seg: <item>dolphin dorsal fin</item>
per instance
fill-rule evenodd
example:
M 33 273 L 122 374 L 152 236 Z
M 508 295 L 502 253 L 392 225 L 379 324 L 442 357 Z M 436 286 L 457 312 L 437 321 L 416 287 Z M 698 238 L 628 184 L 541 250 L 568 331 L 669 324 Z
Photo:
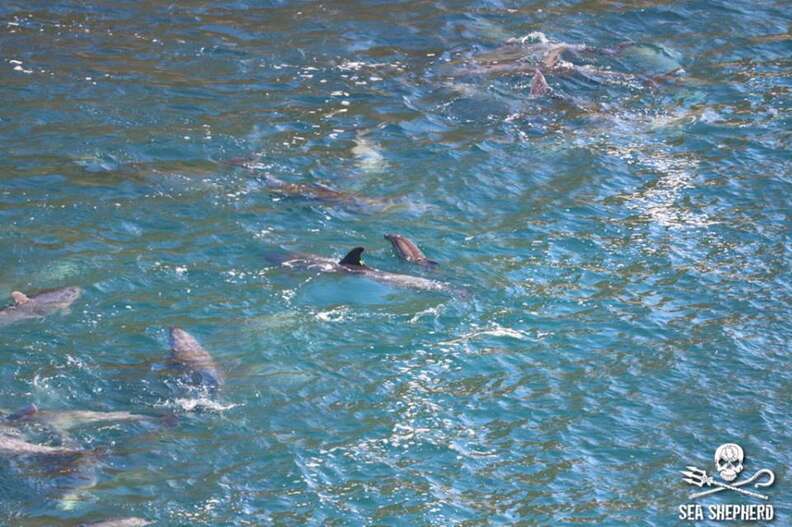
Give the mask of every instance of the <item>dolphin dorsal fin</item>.
M 530 85 L 530 93 L 531 97 L 541 97 L 547 93 L 551 92 L 551 89 L 542 73 L 539 69 L 536 69 Z
M 361 257 L 364 251 L 364 247 L 356 247 L 349 252 L 339 263 L 342 265 L 357 266 L 362 266 L 362 262 Z
M 14 291 L 10 294 L 14 302 L 18 305 L 24 304 L 30 301 L 30 299 L 23 293 L 18 291 Z

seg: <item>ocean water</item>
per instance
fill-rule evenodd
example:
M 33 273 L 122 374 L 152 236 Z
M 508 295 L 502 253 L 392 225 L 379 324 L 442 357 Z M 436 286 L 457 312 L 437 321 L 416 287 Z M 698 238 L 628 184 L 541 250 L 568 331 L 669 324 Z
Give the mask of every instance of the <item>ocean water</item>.
M 736 442 L 745 449 L 745 476 L 765 467 L 775 471 L 776 483 L 765 490 L 779 526 L 792 523 L 792 402 L 790 236 L 792 181 L 792 10 L 787 2 L 452 1 L 216 2 L 5 0 L 0 6 L 0 296 L 76 284 L 84 293 L 68 312 L 0 328 L 0 409 L 32 403 L 46 410 L 134 411 L 154 420 L 75 427 L 68 440 L 97 454 L 66 471 L 41 461 L 0 455 L 0 526 L 61 526 L 135 515 L 159 526 L 682 525 L 677 512 L 692 490 L 679 473 L 689 464 L 716 474 L 712 455 L 720 443 Z M 481 72 L 470 66 L 508 41 L 531 33 L 611 52 L 569 52 L 564 58 L 595 73 L 547 73 L 555 97 L 530 98 L 531 71 Z M 271 251 L 292 251 L 339 259 L 358 245 L 372 267 L 449 282 L 466 295 L 395 288 L 363 277 L 280 268 L 266 261 Z M 214 394 L 183 385 L 167 367 L 169 326 L 181 326 L 200 340 L 226 372 L 226 384 Z M 441 265 L 428 270 L 400 261 L 382 235 L 404 233 Z M 727 491 L 692 503 L 754 503 L 758 501 Z M 29 440 L 54 445 L 62 440 L 38 430 Z M 311 184 L 345 192 L 330 199 Z M 293 185 L 294 193 L 272 189 L 275 180 Z

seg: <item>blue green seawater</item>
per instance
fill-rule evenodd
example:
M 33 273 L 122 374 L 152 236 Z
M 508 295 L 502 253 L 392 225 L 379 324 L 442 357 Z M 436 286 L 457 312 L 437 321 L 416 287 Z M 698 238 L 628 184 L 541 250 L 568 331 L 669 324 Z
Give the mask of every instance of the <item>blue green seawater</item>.
M 73 472 L 0 455 L 0 525 L 72 527 L 82 522 L 136 516 L 160 526 L 682 525 L 677 507 L 692 500 L 679 472 L 691 464 L 714 474 L 713 452 L 721 443 L 736 442 L 745 449 L 745 475 L 770 467 L 778 480 L 767 492 L 779 526 L 792 524 L 792 338 L 790 204 L 792 193 L 792 7 L 785 1 L 326 1 L 154 1 L 4 0 L 0 10 L 0 296 L 77 284 L 85 291 L 69 312 L 0 328 L 0 408 L 117 411 L 176 416 L 161 423 L 110 423 L 76 428 L 70 439 L 97 454 Z M 533 31 L 551 40 L 610 49 L 612 54 L 567 53 L 564 60 L 634 76 L 605 81 L 596 75 L 547 74 L 556 97 L 530 98 L 531 71 L 479 75 L 463 65 Z M 264 256 L 276 249 L 338 257 L 360 245 L 372 267 L 442 280 L 467 290 L 466 296 L 400 289 L 363 278 L 272 267 Z M 167 364 L 169 326 L 182 326 L 200 340 L 226 372 L 227 382 L 216 394 L 202 394 L 175 382 Z M 440 266 L 427 270 L 399 261 L 382 235 L 391 231 L 408 235 Z M 294 184 L 320 184 L 351 194 L 348 200 L 324 200 L 272 192 L 271 178 Z M 701 504 L 758 502 L 724 491 Z M 44 433 L 29 440 L 58 442 Z

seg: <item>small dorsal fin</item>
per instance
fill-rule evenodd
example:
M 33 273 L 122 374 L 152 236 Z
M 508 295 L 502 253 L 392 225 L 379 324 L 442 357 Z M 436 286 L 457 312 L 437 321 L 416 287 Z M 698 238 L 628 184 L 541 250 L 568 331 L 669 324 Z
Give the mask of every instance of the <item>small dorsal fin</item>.
M 19 305 L 24 304 L 30 301 L 30 299 L 23 293 L 18 291 L 14 291 L 10 294 L 15 303 Z
M 548 84 L 544 76 L 540 70 L 536 69 L 530 85 L 530 95 L 533 97 L 541 97 L 551 91 L 551 89 Z
M 362 266 L 362 262 L 361 257 L 364 251 L 364 247 L 356 247 L 349 252 L 339 263 L 342 265 L 357 266 Z

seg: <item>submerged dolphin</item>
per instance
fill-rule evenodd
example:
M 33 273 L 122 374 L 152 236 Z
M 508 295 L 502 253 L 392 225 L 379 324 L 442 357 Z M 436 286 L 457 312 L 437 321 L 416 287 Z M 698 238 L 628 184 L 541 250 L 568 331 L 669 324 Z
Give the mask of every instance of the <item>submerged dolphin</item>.
M 106 412 L 81 410 L 71 411 L 53 411 L 39 410 L 35 404 L 30 404 L 6 416 L 5 420 L 9 422 L 37 422 L 51 427 L 60 431 L 67 431 L 86 424 L 121 421 L 138 421 L 151 419 L 147 416 L 123 411 Z
M 6 325 L 25 320 L 42 318 L 57 311 L 65 311 L 80 295 L 82 290 L 78 287 L 67 287 L 63 288 L 45 291 L 30 297 L 19 291 L 12 292 L 11 297 L 15 304 L 0 310 L 0 326 Z
M 115 519 L 114 519 L 91 523 L 84 523 L 79 525 L 78 527 L 144 527 L 153 523 L 142 518 L 132 517 Z
M 190 372 L 195 383 L 216 388 L 224 383 L 224 375 L 209 353 L 204 349 L 192 335 L 177 327 L 173 327 L 170 331 L 171 355 L 170 359 L 172 363 Z
M 383 237 L 389 241 L 390 241 L 394 249 L 401 258 L 409 262 L 427 266 L 438 265 L 435 261 L 428 259 L 420 249 L 409 239 L 399 234 L 387 234 Z
M 365 276 L 374 280 L 394 286 L 422 290 L 443 292 L 460 293 L 461 291 L 455 289 L 447 283 L 410 275 L 387 272 L 372 268 L 362 263 L 361 256 L 365 249 L 361 246 L 352 250 L 340 261 L 314 255 L 291 255 L 275 260 L 283 266 L 288 267 L 298 267 L 326 272 L 333 272 L 350 273 Z
M 55 447 L 37 444 L 28 442 L 23 439 L 5 434 L 0 432 L 0 455 L 62 455 L 66 456 L 73 455 L 81 455 L 83 452 L 79 450 L 62 447 Z
M 20 422 L 35 415 L 37 410 L 35 405 L 30 405 L 0 420 L 0 456 L 7 457 L 16 465 L 20 463 L 19 467 L 25 477 L 32 477 L 37 485 L 51 486 L 51 490 L 58 494 L 58 507 L 68 511 L 80 499 L 79 494 L 97 484 L 97 461 L 104 451 L 98 449 L 86 450 L 64 432 L 54 429 L 59 437 L 59 445 L 55 446 L 31 442 L 26 437 L 29 427 Z M 31 430 L 37 430 L 35 425 Z
M 373 209 L 382 210 L 394 204 L 391 200 L 366 197 L 355 193 L 336 190 L 321 184 L 311 183 L 289 183 L 270 175 L 264 175 L 262 180 L 270 192 L 286 197 L 294 197 L 321 202 L 326 204 L 365 209 Z
M 63 447 L 57 447 L 28 442 L 22 435 L 20 431 L 14 428 L 4 426 L 0 426 L 0 455 L 11 456 L 36 455 L 59 456 L 78 456 L 86 453 L 78 449 Z

